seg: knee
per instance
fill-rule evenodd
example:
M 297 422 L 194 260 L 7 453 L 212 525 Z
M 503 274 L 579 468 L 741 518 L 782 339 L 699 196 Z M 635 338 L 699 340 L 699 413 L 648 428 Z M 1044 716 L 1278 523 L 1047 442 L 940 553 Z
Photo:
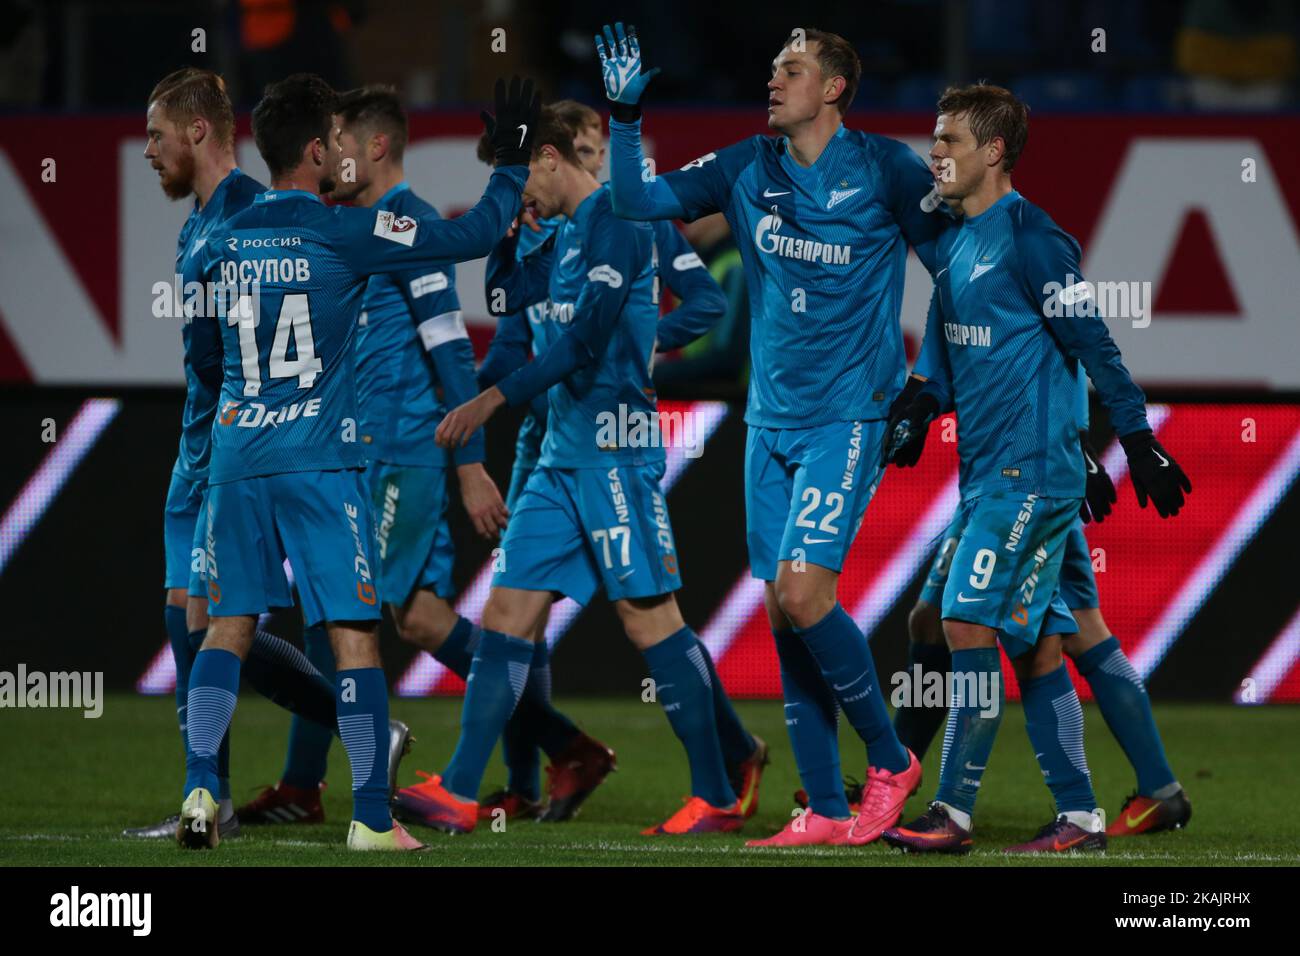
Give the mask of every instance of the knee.
M 438 649 L 446 639 L 447 633 L 437 628 L 429 621 L 413 614 L 396 615 L 394 621 L 399 638 L 403 641 L 432 652 Z
M 639 651 L 644 651 L 681 630 L 685 625 L 673 595 L 670 594 L 650 599 L 624 599 L 616 602 L 616 609 L 628 638 Z
M 1062 647 L 1060 641 L 1055 641 L 1048 644 L 1038 646 L 1031 652 L 1024 655 L 1012 662 L 1018 681 L 1035 679 L 1053 673 L 1063 665 Z
M 942 622 L 942 630 L 949 648 L 953 651 L 993 648 L 997 647 L 996 632 L 991 628 L 966 622 L 946 620 Z
M 833 590 L 828 594 L 812 580 L 795 573 L 779 576 L 776 585 L 777 605 L 784 616 L 797 628 L 810 628 L 824 618 L 834 608 L 835 596 Z

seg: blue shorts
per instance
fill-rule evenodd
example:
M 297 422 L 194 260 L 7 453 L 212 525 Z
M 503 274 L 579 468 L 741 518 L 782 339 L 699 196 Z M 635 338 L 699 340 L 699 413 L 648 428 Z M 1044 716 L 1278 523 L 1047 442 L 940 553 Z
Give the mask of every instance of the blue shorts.
M 1094 609 L 1099 607 L 1099 598 L 1090 549 L 1083 528 L 1083 523 L 1081 519 L 1074 524 L 1067 537 L 1059 582 L 1061 596 L 1067 608 L 1071 610 Z
M 659 485 L 666 466 L 659 464 L 591 469 L 555 469 L 539 464 L 532 472 L 509 519 L 502 547 L 503 566 L 494 574 L 493 586 L 560 593 L 585 606 L 603 584 L 609 600 L 658 596 L 677 590 L 681 585 L 676 551 L 666 504 Z
M 529 476 L 537 465 L 540 458 L 541 445 L 545 432 L 544 428 L 530 411 L 520 428 L 517 439 L 510 483 L 505 502 L 508 511 L 513 512 Z
M 447 468 L 398 465 L 372 461 L 366 473 L 370 488 L 372 509 L 376 526 L 376 578 L 381 599 L 390 604 L 403 605 L 416 589 L 425 588 L 446 599 L 453 598 L 452 573 L 455 551 L 447 519 L 448 495 Z
M 1091 555 L 1081 520 L 1076 522 L 1067 535 L 1059 578 L 1059 587 L 1061 599 L 1069 610 L 1094 609 L 1099 607 L 1098 591 L 1091 561 Z M 920 601 L 937 607 L 941 606 L 951 560 L 964 526 L 960 508 L 941 537 L 938 548 L 919 597 Z
M 294 571 L 305 625 L 312 626 L 322 622 L 379 620 L 380 610 L 372 572 L 374 527 L 362 472 L 358 469 L 288 473 L 242 479 L 209 486 L 206 538 L 209 615 L 215 617 L 259 614 L 272 608 L 292 606 L 292 598 L 282 565 L 286 557 Z
M 164 527 L 165 589 L 186 588 L 189 596 L 204 597 L 207 589 L 203 579 L 204 555 L 204 531 L 206 523 L 206 480 L 185 478 L 173 470 L 164 510 Z
M 1066 539 L 1078 517 L 1079 499 L 1052 499 L 1019 493 L 1012 495 L 986 495 L 961 502 L 950 529 L 960 524 L 961 530 L 944 571 L 946 578 L 942 601 L 942 618 L 993 627 L 1010 657 L 1018 657 L 1032 649 L 1041 634 L 1074 634 L 1079 629 L 1060 595 L 1058 583 Z
M 750 426 L 747 439 L 745 497 L 748 547 L 752 576 L 767 581 L 775 580 L 778 562 L 800 559 L 838 572 L 842 567 L 882 475 L 878 460 L 886 424 L 885 420 L 836 422 L 804 429 L 778 429 Z

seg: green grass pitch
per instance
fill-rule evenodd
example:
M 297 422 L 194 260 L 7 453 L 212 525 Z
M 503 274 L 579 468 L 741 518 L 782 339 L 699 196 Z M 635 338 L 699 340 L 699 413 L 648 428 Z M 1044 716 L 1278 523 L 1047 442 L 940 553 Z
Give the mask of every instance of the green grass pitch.
M 1020 708 L 1008 707 L 978 805 L 975 853 L 959 859 L 904 856 L 884 846 L 768 851 L 743 848 L 744 837 L 771 834 L 788 819 L 798 784 L 779 702 L 740 702 L 737 707 L 749 727 L 772 746 L 772 762 L 764 779 L 760 811 L 741 834 L 691 838 L 641 837 L 638 830 L 673 813 L 688 788 L 685 759 L 658 706 L 633 700 L 575 699 L 558 701 L 586 730 L 616 748 L 620 767 L 590 799 L 576 820 L 558 826 L 512 821 L 502 833 L 485 827 L 459 838 L 417 829 L 433 849 L 418 855 L 349 854 L 343 846 L 350 805 L 348 767 L 341 743 L 332 745 L 325 825 L 248 828 L 214 852 L 183 852 L 170 842 L 121 839 L 122 827 L 148 824 L 179 808 L 182 760 L 171 698 L 108 697 L 101 719 L 85 720 L 79 711 L 10 710 L 0 714 L 0 864 L 77 866 L 602 865 L 1127 866 L 1300 865 L 1300 818 L 1281 811 L 1300 786 L 1300 765 L 1292 748 L 1300 735 L 1300 708 L 1243 709 L 1229 706 L 1159 705 L 1156 713 L 1174 768 L 1193 800 L 1194 818 L 1185 832 L 1115 840 L 1107 854 L 1032 860 L 1004 858 L 1000 848 L 1030 836 L 1052 816 L 1050 799 L 1025 736 Z M 234 720 L 232 770 L 236 801 L 249 797 L 255 785 L 279 779 L 288 724 L 287 714 L 251 693 L 243 694 Z M 402 767 L 402 784 L 415 782 L 415 769 L 440 770 L 455 745 L 460 700 L 394 700 L 392 714 L 409 722 L 418 740 Z M 1133 785 L 1132 773 L 1094 706 L 1087 706 L 1086 741 L 1096 792 L 1110 815 Z M 925 761 L 925 782 L 907 806 L 906 819 L 920 812 L 935 788 L 939 757 L 937 744 Z M 846 772 L 861 776 L 863 760 L 856 739 L 846 727 L 841 738 Z M 498 752 L 484 782 L 491 789 L 505 779 Z

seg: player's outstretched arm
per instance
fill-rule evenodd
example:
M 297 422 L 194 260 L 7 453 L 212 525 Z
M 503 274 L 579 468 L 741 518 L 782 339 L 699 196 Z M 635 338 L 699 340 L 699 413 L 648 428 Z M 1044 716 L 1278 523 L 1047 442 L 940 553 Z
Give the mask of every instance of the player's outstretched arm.
M 669 351 L 686 345 L 708 332 L 725 315 L 728 303 L 725 295 L 696 252 L 670 221 L 657 221 L 654 226 L 659 255 L 659 276 L 680 301 L 680 305 L 660 319 L 657 329 L 657 348 L 661 351 Z
M 528 174 L 527 165 L 540 112 L 540 95 L 534 90 L 532 81 L 513 77 L 508 90 L 503 80 L 498 79 L 495 89 L 495 114 L 482 114 L 492 147 L 496 168 L 480 201 L 463 215 L 448 221 L 433 215 L 416 218 L 395 215 L 385 210 L 333 207 L 347 233 L 348 260 L 360 276 L 392 272 L 395 267 L 438 261 L 462 262 L 485 257 L 508 230 L 521 205 L 522 190 Z
M 645 220 L 681 218 L 685 212 L 668 184 L 654 176 L 643 177 L 645 166 L 640 134 L 641 100 L 649 80 L 660 70 L 642 71 L 641 51 L 634 27 L 625 32 L 622 22 L 611 27 L 606 24 L 594 40 L 600 60 L 605 91 L 611 105 L 610 140 L 610 159 L 612 200 L 615 212 L 625 218 Z

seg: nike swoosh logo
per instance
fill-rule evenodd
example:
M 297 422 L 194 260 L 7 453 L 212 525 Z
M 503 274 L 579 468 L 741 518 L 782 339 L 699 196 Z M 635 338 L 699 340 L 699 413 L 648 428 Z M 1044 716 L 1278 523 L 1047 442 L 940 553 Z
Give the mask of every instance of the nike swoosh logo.
M 1170 467 L 1170 461 L 1153 448 L 1152 450 L 1154 455 L 1160 460 L 1160 467 Z
M 1144 820 L 1159 808 L 1159 804 L 1154 804 L 1135 819 L 1131 814 L 1127 814 L 1125 818 L 1126 825 L 1130 828 L 1135 828 L 1141 824 Z
M 803 544 L 809 544 L 828 543 L 833 541 L 833 538 L 811 538 L 809 535 L 805 534 L 803 540 Z
M 621 575 L 617 576 L 617 580 L 622 581 L 634 573 L 635 573 L 635 569 L 633 569 Z
M 859 677 L 845 685 L 832 684 L 834 690 L 839 691 L 845 690 L 851 687 L 860 681 L 866 676 L 865 670 Z
M 1099 474 L 1099 468 L 1096 462 L 1090 457 L 1092 456 L 1085 455 L 1085 459 L 1087 467 L 1088 474 Z
M 960 591 L 957 597 L 958 603 L 968 603 L 981 602 L 987 600 L 987 597 L 967 598 Z
M 516 128 L 521 131 L 521 135 L 519 145 L 521 149 L 528 130 L 528 126 L 525 124 L 521 124 Z
M 969 771 L 975 772 L 982 771 L 986 769 L 987 765 L 983 766 L 977 766 L 972 764 L 971 762 L 967 761 L 965 764 L 965 769 Z
M 775 192 L 765 188 L 763 195 L 766 198 L 773 198 L 784 195 L 788 195 L 792 191 L 781 191 Z
M 1054 849 L 1059 852 L 1069 849 L 1087 839 L 1087 835 L 1086 834 L 1063 844 L 1058 840 L 1054 838 Z

